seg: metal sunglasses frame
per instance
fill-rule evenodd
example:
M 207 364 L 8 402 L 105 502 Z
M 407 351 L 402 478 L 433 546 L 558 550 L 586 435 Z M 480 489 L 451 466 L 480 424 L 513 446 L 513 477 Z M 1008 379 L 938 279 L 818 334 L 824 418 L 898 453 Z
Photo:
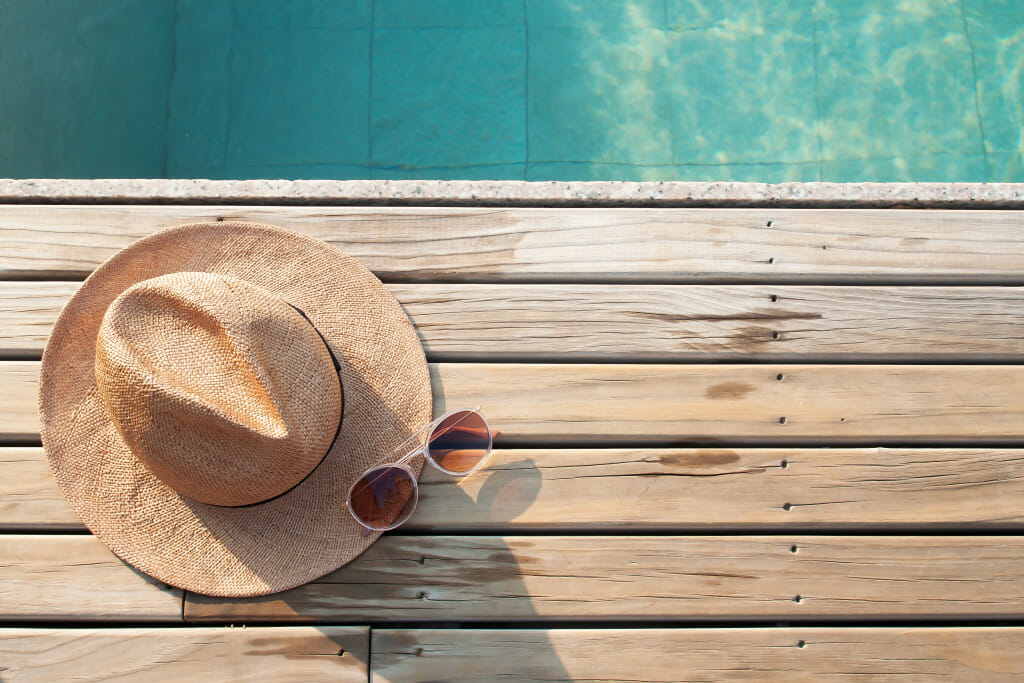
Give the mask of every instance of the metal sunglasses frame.
M 353 482 L 348 491 L 345 504 L 353 518 L 365 529 L 371 531 L 387 531 L 399 527 L 411 518 L 417 508 L 419 496 L 419 488 L 416 474 L 408 464 L 416 457 L 420 455 L 424 456 L 425 460 L 439 470 L 449 475 L 462 477 L 467 476 L 480 469 L 490 456 L 492 450 L 494 433 L 478 406 L 472 409 L 463 408 L 451 411 L 434 420 L 394 449 L 393 454 L 402 450 L 412 441 L 416 441 L 423 433 L 428 434 L 422 446 L 417 446 L 395 461 L 388 461 L 389 455 L 368 468 Z M 352 508 L 351 501 L 353 492 L 357 484 L 375 470 L 392 467 L 397 467 L 407 472 L 413 484 L 413 500 L 411 508 L 401 519 L 388 526 L 382 527 L 371 526 L 357 516 Z M 483 422 L 488 434 L 488 444 L 485 454 L 473 468 L 464 472 L 454 472 L 443 467 L 430 456 L 429 451 L 431 440 L 435 437 L 434 430 L 447 419 L 460 413 L 475 413 Z M 465 419 L 465 417 L 446 427 L 442 434 L 453 428 Z

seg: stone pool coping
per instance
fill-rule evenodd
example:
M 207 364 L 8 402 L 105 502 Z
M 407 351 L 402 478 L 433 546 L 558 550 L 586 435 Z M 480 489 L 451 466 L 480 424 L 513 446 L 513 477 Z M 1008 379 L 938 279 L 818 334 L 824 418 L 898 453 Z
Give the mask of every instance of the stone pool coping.
M 257 180 L 73 179 L 0 179 L 0 203 L 127 203 L 240 204 L 401 205 L 478 206 L 768 207 L 951 208 L 1024 209 L 1024 183 L 793 183 L 777 184 L 726 182 L 572 182 L 383 180 Z

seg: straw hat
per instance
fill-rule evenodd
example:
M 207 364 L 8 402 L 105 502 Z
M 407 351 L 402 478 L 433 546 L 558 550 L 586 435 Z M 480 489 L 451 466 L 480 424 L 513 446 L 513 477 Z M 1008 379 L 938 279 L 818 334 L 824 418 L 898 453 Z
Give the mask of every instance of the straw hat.
M 380 534 L 365 532 L 343 505 L 353 480 L 430 421 L 430 380 L 422 346 L 400 305 L 368 269 L 324 243 L 289 230 L 252 224 L 222 222 L 175 227 L 140 240 L 112 257 L 89 277 L 63 310 L 43 355 L 40 400 L 42 441 L 60 489 L 87 526 L 121 558 L 164 583 L 199 593 L 222 596 L 254 596 L 292 588 L 327 574 L 362 553 Z

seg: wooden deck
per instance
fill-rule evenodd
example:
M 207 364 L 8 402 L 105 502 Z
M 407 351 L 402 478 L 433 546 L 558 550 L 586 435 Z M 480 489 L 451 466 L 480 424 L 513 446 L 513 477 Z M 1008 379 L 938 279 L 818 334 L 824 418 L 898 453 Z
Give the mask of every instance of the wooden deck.
M 141 679 L 409 681 L 554 680 L 700 681 L 1022 680 L 1024 660 L 1024 213 L 1008 211 L 693 209 L 514 209 L 8 205 L 0 214 L 0 681 Z M 290 227 L 337 245 L 378 273 L 409 313 L 425 344 L 434 382 L 435 411 L 478 403 L 501 435 L 488 469 L 462 482 L 425 470 L 418 515 L 351 564 L 307 586 L 261 599 L 229 600 L 193 595 L 159 584 L 121 562 L 83 528 L 57 491 L 39 443 L 36 399 L 39 359 L 54 318 L 85 276 L 107 257 L 141 236 L 179 223 L 219 219 L 260 221 Z

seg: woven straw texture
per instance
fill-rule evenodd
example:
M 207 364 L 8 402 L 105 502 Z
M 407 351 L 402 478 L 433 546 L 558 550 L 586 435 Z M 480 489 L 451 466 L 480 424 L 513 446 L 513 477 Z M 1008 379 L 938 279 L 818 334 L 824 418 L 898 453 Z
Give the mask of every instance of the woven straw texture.
M 40 400 L 43 443 L 58 485 L 86 525 L 121 558 L 162 582 L 201 594 L 241 597 L 272 593 L 306 583 L 338 568 L 363 552 L 380 534 L 367 534 L 344 507 L 345 496 L 355 478 L 431 420 L 431 382 L 422 346 L 402 309 L 374 275 L 354 260 L 323 243 L 286 229 L 248 224 L 221 222 L 177 227 L 145 238 L 118 253 L 94 272 L 63 310 L 43 355 Z M 339 433 L 324 457 L 323 450 L 335 435 L 337 408 L 344 407 Z M 266 502 L 228 508 L 254 499 Z

